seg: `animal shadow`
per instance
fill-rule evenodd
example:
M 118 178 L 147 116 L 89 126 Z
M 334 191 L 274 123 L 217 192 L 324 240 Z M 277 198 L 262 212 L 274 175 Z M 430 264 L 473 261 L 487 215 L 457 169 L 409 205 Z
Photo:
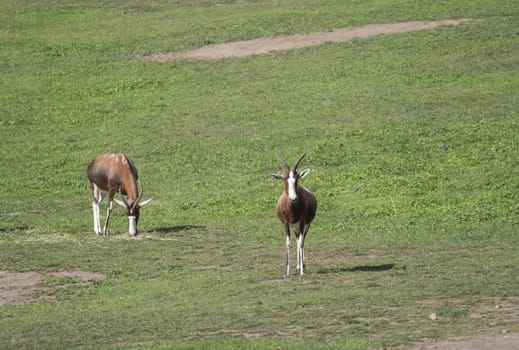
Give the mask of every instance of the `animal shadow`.
M 191 230 L 201 228 L 205 226 L 193 225 L 178 225 L 176 226 L 172 226 L 155 228 L 153 231 L 158 234 L 164 234 L 162 235 L 177 233 L 182 232 L 186 232 Z
M 350 267 L 341 267 L 321 268 L 316 272 L 320 274 L 335 273 L 368 272 L 381 272 L 390 270 L 394 268 L 395 264 L 391 264 L 371 265 L 366 265 Z

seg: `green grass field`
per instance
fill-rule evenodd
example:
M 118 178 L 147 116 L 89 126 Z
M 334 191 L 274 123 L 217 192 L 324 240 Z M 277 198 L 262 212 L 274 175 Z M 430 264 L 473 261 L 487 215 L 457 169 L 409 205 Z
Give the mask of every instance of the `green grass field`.
M 515 1 L 317 1 L 313 0 L 251 1 L 38 1 L 4 0 L 0 6 L 0 270 L 14 272 L 96 271 L 107 277 L 88 285 L 72 284 L 40 292 L 55 299 L 0 307 L 0 349 L 195 349 L 236 348 L 259 349 L 352 349 L 407 348 L 426 339 L 519 332 L 519 141 L 519 4 Z M 369 24 L 472 17 L 468 24 L 233 59 L 155 63 L 142 60 L 142 55 L 195 48 L 208 44 Z M 124 151 L 134 159 L 145 194 L 154 201 L 142 210 L 137 239 L 127 236 L 128 222 L 121 208 L 114 209 L 109 238 L 95 236 L 86 167 L 95 154 Z M 318 214 L 306 239 L 307 276 L 284 276 L 284 231 L 273 210 L 283 185 L 269 176 L 282 170 L 273 152 L 277 147 L 290 164 L 306 147 L 308 154 L 301 166 L 313 170 L 301 183 L 313 190 L 319 202 Z

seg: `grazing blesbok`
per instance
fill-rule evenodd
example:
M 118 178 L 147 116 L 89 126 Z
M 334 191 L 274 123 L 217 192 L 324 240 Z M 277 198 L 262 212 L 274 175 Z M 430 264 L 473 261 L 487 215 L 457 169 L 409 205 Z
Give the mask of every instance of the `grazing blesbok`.
M 289 275 L 290 270 L 289 265 L 290 229 L 292 228 L 295 234 L 297 242 L 297 261 L 296 270 L 302 275 L 306 272 L 306 267 L 304 261 L 304 240 L 311 223 L 315 216 L 317 207 L 317 201 L 314 195 L 309 190 L 302 186 L 298 185 L 298 180 L 308 175 L 311 169 L 306 169 L 298 173 L 297 168 L 306 154 L 306 149 L 303 154 L 295 163 L 291 170 L 287 163 L 281 158 L 276 149 L 276 156 L 284 169 L 283 175 L 271 174 L 274 179 L 284 180 L 285 188 L 278 200 L 276 210 L 276 214 L 285 227 L 286 243 L 286 265 L 285 274 Z
M 116 203 L 125 208 L 129 223 L 129 234 L 134 237 L 137 233 L 137 225 L 140 213 L 140 208 L 148 204 L 152 200 L 150 199 L 140 203 L 143 191 L 139 195 L 137 184 L 138 175 L 137 170 L 132 162 L 126 154 L 104 154 L 96 157 L 89 165 L 87 169 L 87 174 L 91 187 L 93 199 L 94 232 L 99 235 L 103 233 L 107 237 L 108 231 L 109 220 L 112 209 L 112 204 L 116 192 L 120 192 L 122 200 L 115 199 Z M 101 230 L 100 213 L 100 204 L 105 193 L 108 193 L 108 204 L 106 220 L 103 230 Z M 127 195 L 128 201 L 124 200 L 123 195 Z

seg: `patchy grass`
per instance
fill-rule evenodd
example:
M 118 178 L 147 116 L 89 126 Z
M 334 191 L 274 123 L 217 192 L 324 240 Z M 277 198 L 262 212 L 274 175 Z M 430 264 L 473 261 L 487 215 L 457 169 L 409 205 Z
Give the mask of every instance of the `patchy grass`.
M 95 271 L 108 277 L 92 284 L 54 291 L 55 300 L 0 307 L 0 347 L 15 348 L 283 348 L 336 348 L 365 349 L 408 346 L 423 339 L 519 331 L 517 324 L 518 168 L 518 85 L 517 6 L 512 2 L 460 1 L 416 5 L 409 1 L 315 2 L 219 2 L 41 2 L 5 1 L 0 6 L 0 83 L 7 88 L 0 90 L 0 182 L 3 200 L 0 212 L 0 270 L 15 272 Z M 239 59 L 158 64 L 138 60 L 144 54 L 180 50 L 216 43 L 273 35 L 316 31 L 363 24 L 466 17 L 478 19 L 474 24 L 320 46 Z M 126 236 L 127 220 L 116 208 L 108 240 L 93 235 L 90 196 L 85 171 L 88 162 L 98 153 L 126 151 L 135 161 L 146 194 L 155 200 L 143 210 L 137 240 Z M 313 170 L 303 183 L 315 192 L 319 202 L 318 214 L 306 242 L 308 276 L 283 278 L 283 229 L 273 213 L 280 186 L 267 175 L 280 169 L 273 152 L 277 146 L 287 160 L 296 158 L 305 146 L 309 153 L 303 164 Z

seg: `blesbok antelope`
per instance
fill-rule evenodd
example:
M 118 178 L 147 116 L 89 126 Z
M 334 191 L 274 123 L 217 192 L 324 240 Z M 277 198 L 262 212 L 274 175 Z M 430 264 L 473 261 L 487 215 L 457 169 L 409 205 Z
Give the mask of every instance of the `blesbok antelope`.
M 123 154 L 105 154 L 97 156 L 87 167 L 87 174 L 91 187 L 93 200 L 94 232 L 99 235 L 103 233 L 107 237 L 108 231 L 109 220 L 112 209 L 112 204 L 116 192 L 120 192 L 122 200 L 115 199 L 116 203 L 125 208 L 129 223 L 129 234 L 134 237 L 137 233 L 137 225 L 139 218 L 141 208 L 150 203 L 151 199 L 145 201 L 140 203 L 143 191 L 139 194 L 137 185 L 138 173 L 133 163 L 127 155 Z M 108 204 L 106 220 L 103 230 L 101 230 L 100 213 L 100 204 L 105 193 L 108 193 Z M 128 200 L 124 200 L 123 194 L 127 196 Z
M 298 173 L 297 168 L 306 154 L 306 150 L 295 163 L 291 170 L 286 161 L 282 159 L 276 149 L 276 156 L 284 169 L 283 175 L 272 174 L 272 178 L 284 181 L 285 187 L 277 202 L 276 213 L 281 222 L 284 223 L 286 239 L 286 265 L 285 274 L 289 276 L 290 268 L 289 264 L 290 238 L 290 229 L 292 228 L 295 234 L 297 242 L 297 262 L 296 269 L 302 276 L 306 270 L 304 259 L 304 240 L 311 223 L 315 216 L 317 207 L 317 201 L 313 193 L 304 187 L 297 184 L 298 180 L 307 176 L 311 169 L 306 169 Z

